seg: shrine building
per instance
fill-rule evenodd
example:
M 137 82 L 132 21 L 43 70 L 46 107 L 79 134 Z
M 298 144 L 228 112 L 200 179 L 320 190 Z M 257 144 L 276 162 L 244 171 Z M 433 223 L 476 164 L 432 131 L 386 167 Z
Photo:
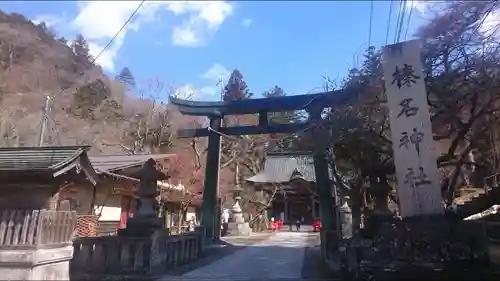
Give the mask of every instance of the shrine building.
M 304 224 L 310 224 L 320 216 L 318 198 L 316 191 L 316 180 L 313 159 L 310 153 L 292 152 L 274 152 L 267 154 L 265 161 L 265 167 L 261 172 L 245 180 L 253 184 L 257 188 L 272 193 L 275 188 L 278 188 L 273 202 L 268 214 L 276 219 L 280 219 L 287 223 L 302 219 Z

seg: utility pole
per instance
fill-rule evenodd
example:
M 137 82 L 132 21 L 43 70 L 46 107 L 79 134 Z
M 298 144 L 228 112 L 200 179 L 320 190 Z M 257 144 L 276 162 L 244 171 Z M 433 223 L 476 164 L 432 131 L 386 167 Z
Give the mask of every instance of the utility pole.
M 38 141 L 38 146 L 41 147 L 43 146 L 45 138 L 46 128 L 47 130 L 48 113 L 50 110 L 50 104 L 51 98 L 50 96 L 46 96 L 45 106 L 44 107 L 42 113 L 40 129 Z
M 223 88 L 224 90 L 223 81 L 223 77 L 220 77 L 220 78 L 217 83 L 217 84 L 215 85 L 220 87 L 220 96 L 222 102 L 224 97 L 224 92 Z
M 330 90 L 329 83 L 330 79 L 329 78 L 328 71 L 326 70 L 323 77 L 324 79 L 324 91 L 327 92 Z

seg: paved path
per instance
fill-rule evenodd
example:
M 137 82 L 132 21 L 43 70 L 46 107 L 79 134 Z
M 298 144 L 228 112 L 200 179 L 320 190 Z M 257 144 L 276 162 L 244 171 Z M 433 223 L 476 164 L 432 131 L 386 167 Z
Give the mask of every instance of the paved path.
M 243 249 L 203 267 L 194 270 L 183 275 L 183 277 L 201 279 L 207 278 L 226 279 L 252 279 L 256 280 L 263 279 L 300 279 L 303 264 L 303 260 L 307 243 L 308 234 L 304 232 L 280 232 L 266 240 Z

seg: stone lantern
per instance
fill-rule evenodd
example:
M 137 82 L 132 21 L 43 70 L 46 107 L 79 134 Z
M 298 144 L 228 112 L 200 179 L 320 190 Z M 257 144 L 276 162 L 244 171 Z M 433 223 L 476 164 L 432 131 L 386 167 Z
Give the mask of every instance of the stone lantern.
M 370 183 L 369 192 L 374 199 L 374 209 L 368 220 L 368 228 L 371 235 L 379 231 L 381 225 L 390 220 L 394 218 L 394 214 L 390 210 L 388 207 L 388 196 L 391 190 L 391 187 L 388 182 L 387 178 L 387 174 L 382 171 L 378 171 L 370 176 Z
M 138 197 L 136 211 L 133 218 L 128 219 L 127 223 L 127 227 L 119 232 L 119 235 L 123 236 L 140 237 L 149 237 L 157 230 L 162 228 L 162 223 L 156 212 L 156 205 L 157 203 L 156 198 L 160 193 L 157 186 L 157 181 L 164 180 L 169 177 L 155 168 L 156 163 L 152 158 L 148 159 L 139 172 L 134 176 L 140 179 L 139 187 L 136 193 Z
M 232 208 L 232 212 L 234 221 L 236 221 L 240 220 L 243 222 L 244 222 L 242 214 L 242 212 L 240 204 L 241 196 L 241 192 L 243 192 L 243 190 L 239 184 L 240 183 L 236 183 L 235 187 L 230 191 L 233 193 L 234 204 Z
M 241 196 L 242 189 L 239 183 L 239 165 L 236 161 L 235 170 L 235 187 L 231 190 L 233 194 L 233 198 L 235 202 L 232 208 L 232 221 L 228 225 L 228 235 L 233 236 L 246 236 L 251 235 L 252 231 L 248 223 L 244 221 L 244 220 L 240 204 Z

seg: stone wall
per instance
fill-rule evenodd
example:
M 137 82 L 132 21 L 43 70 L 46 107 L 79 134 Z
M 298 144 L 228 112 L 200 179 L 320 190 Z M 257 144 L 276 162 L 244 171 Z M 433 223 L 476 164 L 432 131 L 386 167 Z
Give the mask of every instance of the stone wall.
M 176 266 L 193 261 L 201 257 L 203 250 L 203 242 L 200 229 L 196 232 L 187 233 L 180 235 L 168 235 L 168 231 L 160 229 L 155 232 L 151 237 L 130 237 L 118 236 L 96 237 L 84 237 L 76 239 L 74 243 L 74 254 L 71 264 L 71 276 L 72 280 L 96 280 L 96 278 L 104 278 L 104 276 L 131 275 L 136 275 L 144 277 L 159 274 Z
M 73 254 L 72 240 L 74 233 L 76 222 L 76 212 L 66 211 L 34 210 L 1 210 L 0 215 L 0 278 L 7 280 L 69 280 L 69 264 Z
M 487 245 L 487 239 L 484 226 L 481 222 L 449 219 L 442 217 L 430 217 L 405 220 L 394 220 L 383 224 L 372 239 L 361 239 L 353 240 L 350 245 L 351 253 L 356 256 L 357 264 L 351 270 L 356 271 L 357 275 L 362 276 L 368 274 L 372 275 L 378 272 L 385 275 L 381 278 L 388 278 L 387 274 L 397 275 L 404 272 L 404 276 L 412 272 L 416 274 L 431 274 L 448 270 L 475 270 L 487 265 L 489 261 Z
M 0 249 L 0 275 L 3 280 L 69 280 L 69 265 L 73 252 L 73 246 L 60 246 L 50 249 L 28 249 L 24 250 L 18 249 Z

